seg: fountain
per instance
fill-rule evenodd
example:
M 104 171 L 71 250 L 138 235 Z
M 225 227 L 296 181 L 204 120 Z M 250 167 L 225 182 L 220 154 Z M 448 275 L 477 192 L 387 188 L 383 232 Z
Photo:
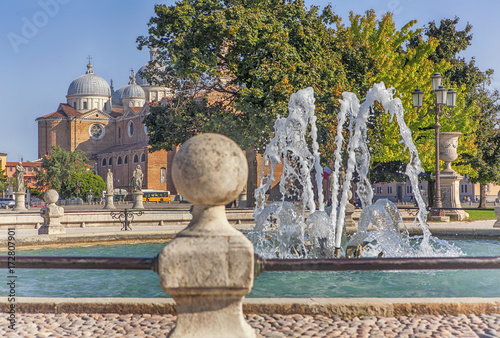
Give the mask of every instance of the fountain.
M 255 228 L 249 235 L 258 254 L 264 257 L 295 258 L 316 257 L 340 257 L 342 250 L 347 257 L 359 257 L 365 248 L 365 254 L 391 256 L 451 256 L 462 255 L 461 251 L 453 246 L 432 237 L 426 225 L 427 209 L 419 189 L 418 175 L 423 172 L 417 150 L 412 140 L 411 131 L 404 121 L 404 110 L 401 100 L 394 97 L 394 89 L 387 89 L 382 82 L 371 87 L 362 103 L 353 93 L 344 92 L 337 118 L 336 150 L 333 155 L 334 163 L 331 186 L 331 209 L 328 215 L 323 203 L 322 173 L 314 112 L 314 93 L 312 88 L 303 89 L 292 95 L 288 104 L 289 114 L 286 118 L 278 117 L 274 126 L 275 134 L 266 149 L 262 159 L 270 165 L 270 173 L 262 178 L 259 186 L 255 193 L 256 205 L 254 210 Z M 419 210 L 415 222 L 422 230 L 422 236 L 410 237 L 397 207 L 390 200 L 380 200 L 373 204 L 373 190 L 368 178 L 370 159 L 367 131 L 367 122 L 375 102 L 379 102 L 390 116 L 390 121 L 396 118 L 405 148 L 409 153 L 409 161 L 405 172 L 411 183 Z M 357 194 L 361 201 L 363 209 L 360 216 L 357 233 L 347 241 L 345 237 L 345 219 L 351 184 L 355 171 L 358 175 Z M 274 166 L 279 163 L 283 164 L 283 173 L 279 185 L 282 201 L 266 204 L 265 194 L 270 187 L 274 176 Z M 348 152 L 347 166 L 341 180 L 343 148 Z M 318 208 L 316 209 L 312 175 L 316 180 Z M 350 134 L 347 146 L 343 134 L 345 124 Z

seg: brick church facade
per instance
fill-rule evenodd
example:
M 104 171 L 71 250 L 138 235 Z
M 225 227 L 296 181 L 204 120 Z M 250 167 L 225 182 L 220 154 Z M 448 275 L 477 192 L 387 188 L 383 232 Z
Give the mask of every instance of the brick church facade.
M 89 60 L 86 73 L 73 81 L 68 88 L 67 103 L 61 103 L 56 111 L 38 118 L 38 157 L 50 155 L 51 147 L 58 146 L 68 151 L 80 150 L 84 152 L 95 172 L 105 179 L 109 169 L 113 172 L 115 189 L 123 189 L 129 191 L 133 171 L 139 164 L 144 174 L 143 189 L 168 190 L 175 194 L 175 189 L 169 176 L 170 166 L 176 150 L 149 152 L 147 129 L 143 123 L 143 119 L 149 112 L 150 107 L 158 104 L 171 96 L 171 89 L 164 87 L 151 85 L 141 77 L 141 71 L 149 65 L 144 65 L 136 75 L 132 70 L 129 83 L 115 91 L 104 79 L 93 73 L 93 66 Z M 155 61 L 155 51 L 151 51 L 151 62 Z

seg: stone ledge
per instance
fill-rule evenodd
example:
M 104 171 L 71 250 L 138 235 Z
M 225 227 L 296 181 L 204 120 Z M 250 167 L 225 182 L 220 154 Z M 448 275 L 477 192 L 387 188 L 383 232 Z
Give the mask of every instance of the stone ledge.
M 500 298 L 476 298 L 469 298 L 245 298 L 243 305 L 243 312 L 249 314 L 291 314 L 337 316 L 344 317 L 381 316 L 385 317 L 392 316 L 438 315 L 481 314 L 500 313 Z M 16 299 L 16 312 L 21 313 L 111 313 L 126 314 L 130 313 L 139 314 L 176 314 L 176 305 L 172 298 L 41 298 L 21 297 Z M 0 297 L 0 312 L 8 312 L 10 305 L 6 297 Z
M 49 247 L 57 246 L 58 247 L 64 247 L 88 245 L 113 245 L 126 243 L 151 242 L 166 242 L 174 238 L 178 231 L 163 230 L 162 232 L 152 231 L 149 232 L 143 231 L 111 233 L 78 234 L 46 235 L 35 237 L 21 237 L 16 240 L 16 248 L 28 249 L 33 248 L 40 248 L 40 246 Z M 4 252 L 7 244 L 7 240 L 0 240 L 0 252 Z

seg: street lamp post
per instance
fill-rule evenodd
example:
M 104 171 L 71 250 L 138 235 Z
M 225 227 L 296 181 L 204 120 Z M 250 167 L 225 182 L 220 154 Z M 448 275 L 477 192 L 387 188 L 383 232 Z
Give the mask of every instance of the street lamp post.
M 436 145 L 435 154 L 435 168 L 436 172 L 435 177 L 435 197 L 432 212 L 433 216 L 444 216 L 444 210 L 442 210 L 442 204 L 440 184 L 439 146 L 439 137 L 440 127 L 439 118 L 444 115 L 448 118 L 451 118 L 452 110 L 449 115 L 446 112 L 444 106 L 454 108 L 456 104 L 456 97 L 457 93 L 451 88 L 447 90 L 442 84 L 442 76 L 438 73 L 431 76 L 432 84 L 432 89 L 436 96 L 435 99 L 435 105 L 434 109 L 429 108 L 427 111 L 422 114 L 418 113 L 419 109 L 422 107 L 423 99 L 423 92 L 417 87 L 412 94 L 413 103 L 413 107 L 418 109 L 417 110 L 419 117 L 427 116 L 431 112 L 435 114 L 435 123 L 434 127 L 435 131 L 435 141 Z

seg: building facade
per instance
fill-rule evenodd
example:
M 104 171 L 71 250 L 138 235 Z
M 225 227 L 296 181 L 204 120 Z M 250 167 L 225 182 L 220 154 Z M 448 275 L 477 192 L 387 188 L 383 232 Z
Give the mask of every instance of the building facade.
M 143 189 L 166 190 L 174 191 L 174 188 L 168 175 L 168 168 L 176 150 L 149 152 L 148 135 L 143 122 L 144 118 L 149 112 L 149 108 L 172 96 L 172 92 L 169 88 L 149 84 L 142 76 L 142 70 L 150 65 L 155 65 L 156 51 L 152 49 L 150 61 L 140 69 L 136 75 L 132 69 L 129 83 L 115 91 L 113 85 L 94 73 L 93 66 L 89 61 L 85 74 L 72 81 L 66 95 L 67 102 L 61 103 L 55 112 L 37 118 L 38 128 L 38 154 L 40 158 L 49 154 L 53 146 L 58 146 L 67 151 L 81 150 L 89 160 L 88 164 L 94 167 L 94 171 L 104 179 L 109 169 L 114 173 L 114 188 L 129 190 L 133 170 L 139 165 L 144 173 Z
M 374 195 L 374 200 L 385 198 L 394 202 L 405 203 L 415 203 L 413 188 L 408 180 L 407 182 L 401 182 L 379 183 L 373 185 Z M 480 198 L 480 184 L 470 182 L 467 175 L 464 175 L 464 178 L 460 182 L 460 200 L 463 206 L 467 206 L 466 202 L 478 202 Z M 488 184 L 486 187 L 486 199 L 487 203 L 496 203 L 500 189 L 500 185 Z M 428 181 L 420 181 L 419 186 L 425 200 L 427 198 L 428 186 Z

